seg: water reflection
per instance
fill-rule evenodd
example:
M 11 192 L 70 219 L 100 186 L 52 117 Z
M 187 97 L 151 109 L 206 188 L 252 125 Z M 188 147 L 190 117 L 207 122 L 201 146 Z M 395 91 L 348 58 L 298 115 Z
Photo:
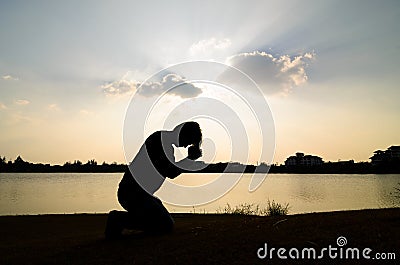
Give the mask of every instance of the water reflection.
M 391 175 L 383 175 L 380 177 L 376 177 L 375 180 L 375 184 L 377 188 L 377 190 L 379 201 L 379 205 L 381 205 L 381 207 L 391 207 L 400 206 L 400 198 L 396 197 L 396 187 L 399 187 L 399 184 L 400 178 L 395 178 L 394 181 L 389 181 L 385 178 L 391 178 Z M 398 197 L 400 194 L 397 194 Z
M 268 199 L 278 202 L 291 204 L 290 213 L 296 213 L 355 209 L 388 207 L 399 206 L 400 200 L 395 197 L 395 189 L 400 181 L 400 174 L 384 175 L 333 175 L 269 174 L 260 188 L 251 194 L 248 189 L 252 175 L 245 175 L 231 191 L 219 199 L 204 205 L 194 207 L 182 207 L 167 205 L 168 209 L 173 212 L 206 212 L 211 213 L 223 208 L 228 202 L 232 207 L 244 203 L 257 204 L 264 208 Z M 112 209 L 121 209 L 116 198 L 116 190 L 123 173 L 103 173 L 99 174 L 85 173 L 42 174 L 20 173 L 0 173 L 0 215 L 26 214 L 99 212 L 104 213 Z M 194 186 L 208 183 L 218 178 L 220 174 L 185 174 L 174 180 L 178 184 L 188 186 Z
M 319 175 L 297 175 L 292 177 L 291 189 L 291 197 L 308 202 L 315 202 L 324 200 L 327 192 L 327 188 L 329 184 L 323 176 Z M 288 178 L 288 175 L 284 176 Z

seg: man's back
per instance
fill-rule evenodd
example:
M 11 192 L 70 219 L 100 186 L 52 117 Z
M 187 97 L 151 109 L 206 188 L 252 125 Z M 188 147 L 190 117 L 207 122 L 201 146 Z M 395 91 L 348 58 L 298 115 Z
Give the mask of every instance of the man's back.
M 181 170 L 175 165 L 174 156 L 174 150 L 171 142 L 168 136 L 171 132 L 165 131 L 157 131 L 148 137 L 133 160 L 123 178 L 120 185 L 130 186 L 133 190 L 143 189 L 149 193 L 152 194 L 160 188 L 166 177 L 174 178 L 180 174 Z

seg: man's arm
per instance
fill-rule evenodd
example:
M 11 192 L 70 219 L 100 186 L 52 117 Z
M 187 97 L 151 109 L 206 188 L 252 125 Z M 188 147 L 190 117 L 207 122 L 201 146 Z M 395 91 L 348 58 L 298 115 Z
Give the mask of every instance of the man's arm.
M 193 145 L 188 148 L 188 156 L 187 158 L 191 160 L 195 160 L 201 157 L 202 155 L 202 150 L 198 147 L 200 146 L 194 145 Z
M 175 159 L 173 146 L 168 144 L 168 145 L 164 146 L 164 151 L 167 158 L 170 162 L 167 167 L 168 174 L 166 176 L 169 178 L 174 179 L 182 173 L 189 172 L 194 172 L 200 170 L 205 167 L 204 162 L 194 161 L 202 156 L 202 152 L 198 145 L 193 145 L 188 148 L 188 154 L 187 158 L 181 160 L 176 162 Z
M 201 149 L 197 146 L 190 146 L 188 149 L 188 156 L 185 158 L 177 162 L 177 166 L 183 170 L 183 172 L 195 172 L 200 170 L 206 167 L 207 165 L 202 161 L 194 161 L 197 159 L 201 157 L 202 153 Z

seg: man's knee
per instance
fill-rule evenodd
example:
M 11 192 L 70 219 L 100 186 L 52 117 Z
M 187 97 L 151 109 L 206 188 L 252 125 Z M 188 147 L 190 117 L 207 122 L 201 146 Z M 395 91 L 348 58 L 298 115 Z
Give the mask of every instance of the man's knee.
M 174 227 L 174 221 L 170 215 L 164 215 L 164 216 L 160 218 L 152 219 L 156 222 L 152 222 L 152 224 L 149 223 L 150 227 L 149 227 L 146 229 L 148 233 L 153 234 L 165 234 L 170 233 L 173 231 Z
M 174 223 L 175 223 L 172 217 L 170 215 L 169 218 L 166 218 L 165 225 L 165 232 L 167 232 L 168 233 L 173 231 L 174 227 Z

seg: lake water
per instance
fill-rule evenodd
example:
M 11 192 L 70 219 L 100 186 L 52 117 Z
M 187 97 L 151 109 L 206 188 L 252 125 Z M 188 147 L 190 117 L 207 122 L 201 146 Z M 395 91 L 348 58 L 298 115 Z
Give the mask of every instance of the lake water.
M 290 207 L 289 214 L 311 212 L 390 207 L 400 206 L 400 198 L 396 198 L 396 187 L 400 187 L 400 174 L 377 175 L 373 174 L 362 175 L 356 174 L 347 175 L 343 174 L 332 175 L 316 174 L 269 174 L 261 186 L 255 192 L 249 193 L 248 188 L 251 176 L 245 174 L 236 186 L 224 196 L 213 202 L 204 205 L 193 207 L 180 207 L 172 205 L 165 205 L 172 212 L 198 212 L 214 213 L 227 205 L 236 206 L 244 203 L 251 204 L 257 204 L 261 207 L 265 206 L 268 199 L 281 203 L 289 203 Z M 121 209 L 116 198 L 116 191 L 123 173 L 0 173 L 0 215 L 38 214 L 57 213 L 106 213 L 113 209 Z M 200 181 L 206 183 L 218 177 L 218 174 L 192 174 L 188 175 L 182 175 L 175 180 L 179 185 L 200 185 Z

